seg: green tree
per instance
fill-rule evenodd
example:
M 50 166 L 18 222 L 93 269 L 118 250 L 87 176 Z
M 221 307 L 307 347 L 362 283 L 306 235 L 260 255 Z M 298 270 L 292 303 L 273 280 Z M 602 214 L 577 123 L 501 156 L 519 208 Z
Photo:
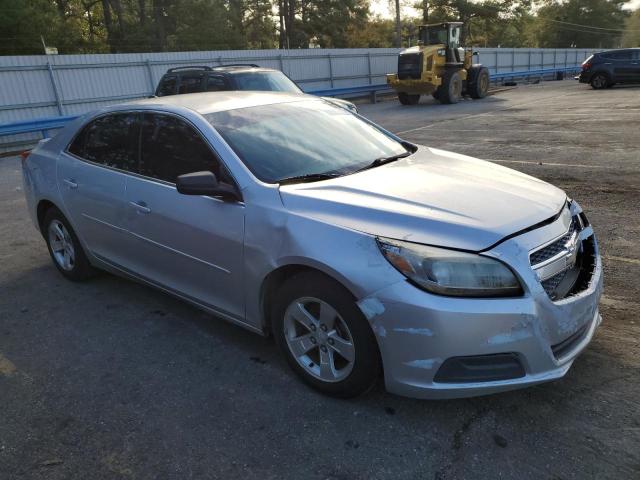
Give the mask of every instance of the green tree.
M 640 47 L 640 8 L 631 15 L 626 19 L 625 23 L 625 27 L 622 38 L 622 47 Z
M 536 36 L 538 47 L 559 48 L 574 47 L 581 48 L 609 48 L 619 46 L 626 13 L 622 8 L 626 0 L 568 0 L 564 1 L 552 0 L 545 0 L 544 5 L 539 9 L 536 24 Z
M 387 48 L 393 46 L 395 31 L 395 21 L 377 16 L 372 18 L 362 25 L 356 24 L 349 24 L 347 31 L 347 46 L 353 48 Z

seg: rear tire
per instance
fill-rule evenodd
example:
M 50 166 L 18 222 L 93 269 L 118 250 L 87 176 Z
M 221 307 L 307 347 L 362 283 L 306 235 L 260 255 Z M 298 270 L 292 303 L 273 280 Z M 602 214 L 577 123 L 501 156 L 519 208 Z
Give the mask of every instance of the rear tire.
M 490 79 L 489 70 L 485 67 L 472 67 L 468 73 L 470 80 L 467 85 L 467 90 L 470 96 L 474 99 L 481 99 L 486 97 L 489 89 Z
M 442 104 L 453 104 L 458 103 L 462 95 L 462 82 L 458 70 L 447 70 L 443 77 L 442 83 L 438 89 L 438 98 Z
M 590 84 L 593 89 L 603 89 L 608 87 L 611 83 L 609 78 L 607 74 L 603 73 L 596 73 L 591 77 Z
M 403 92 L 399 92 L 398 94 L 398 98 L 401 104 L 404 105 L 415 105 L 419 103 L 420 95 L 418 94 L 410 94 Z
M 68 221 L 58 208 L 52 207 L 45 214 L 42 224 L 42 231 L 51 257 L 54 264 L 60 273 L 68 279 L 72 281 L 84 281 L 94 276 L 97 272 L 90 264 L 76 235 Z
M 316 272 L 303 272 L 288 279 L 277 292 L 272 311 L 272 327 L 275 340 L 290 367 L 306 383 L 322 393 L 339 398 L 349 398 L 365 393 L 375 385 L 381 370 L 381 364 L 376 339 L 368 322 L 356 304 L 351 294 L 343 287 L 328 277 Z

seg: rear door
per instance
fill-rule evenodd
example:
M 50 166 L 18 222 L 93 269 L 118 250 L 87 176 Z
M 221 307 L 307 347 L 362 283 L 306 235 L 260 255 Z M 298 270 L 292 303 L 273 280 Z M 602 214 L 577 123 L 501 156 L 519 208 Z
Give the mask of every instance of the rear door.
M 91 252 L 98 257 L 116 263 L 121 263 L 125 258 L 123 247 L 127 239 L 124 223 L 124 217 L 126 212 L 125 193 L 125 172 L 137 165 L 137 147 L 139 132 L 138 113 L 115 113 L 99 117 L 85 126 L 59 158 L 57 164 L 57 179 L 65 209 L 75 230 Z
M 634 75 L 633 52 L 629 50 L 625 51 L 619 51 L 611 52 L 606 54 L 607 58 L 613 63 L 614 81 L 619 82 L 624 82 L 633 81 Z
M 177 175 L 210 169 L 221 180 L 232 182 L 219 160 L 199 132 L 182 117 L 157 113 L 145 113 L 142 121 L 139 176 L 127 176 L 126 185 L 127 212 L 126 217 L 127 228 L 132 236 L 132 255 L 128 262 L 131 269 L 161 286 L 236 319 L 244 318 L 242 279 L 244 224 L 244 204 L 240 202 L 226 202 L 212 197 L 183 195 L 177 192 L 175 184 Z

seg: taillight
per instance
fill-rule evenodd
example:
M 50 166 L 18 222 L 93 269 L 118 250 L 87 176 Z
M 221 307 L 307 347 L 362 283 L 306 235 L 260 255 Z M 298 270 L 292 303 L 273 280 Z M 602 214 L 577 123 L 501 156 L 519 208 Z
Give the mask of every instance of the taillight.
M 31 150 L 26 150 L 22 152 L 21 151 L 20 155 L 23 165 L 27 159 L 27 158 L 31 152 Z
M 587 70 L 591 68 L 591 63 L 585 62 L 583 63 L 582 64 L 582 70 Z

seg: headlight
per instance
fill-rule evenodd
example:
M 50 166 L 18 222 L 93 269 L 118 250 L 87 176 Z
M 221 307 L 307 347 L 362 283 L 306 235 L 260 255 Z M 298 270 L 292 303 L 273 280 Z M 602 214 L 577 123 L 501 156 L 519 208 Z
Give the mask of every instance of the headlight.
M 427 246 L 394 240 L 379 238 L 378 244 L 382 253 L 393 266 L 418 286 L 430 292 L 443 295 L 466 297 L 495 297 L 518 296 L 523 293 L 520 283 L 508 266 L 499 261 L 492 258 L 480 255 Z

